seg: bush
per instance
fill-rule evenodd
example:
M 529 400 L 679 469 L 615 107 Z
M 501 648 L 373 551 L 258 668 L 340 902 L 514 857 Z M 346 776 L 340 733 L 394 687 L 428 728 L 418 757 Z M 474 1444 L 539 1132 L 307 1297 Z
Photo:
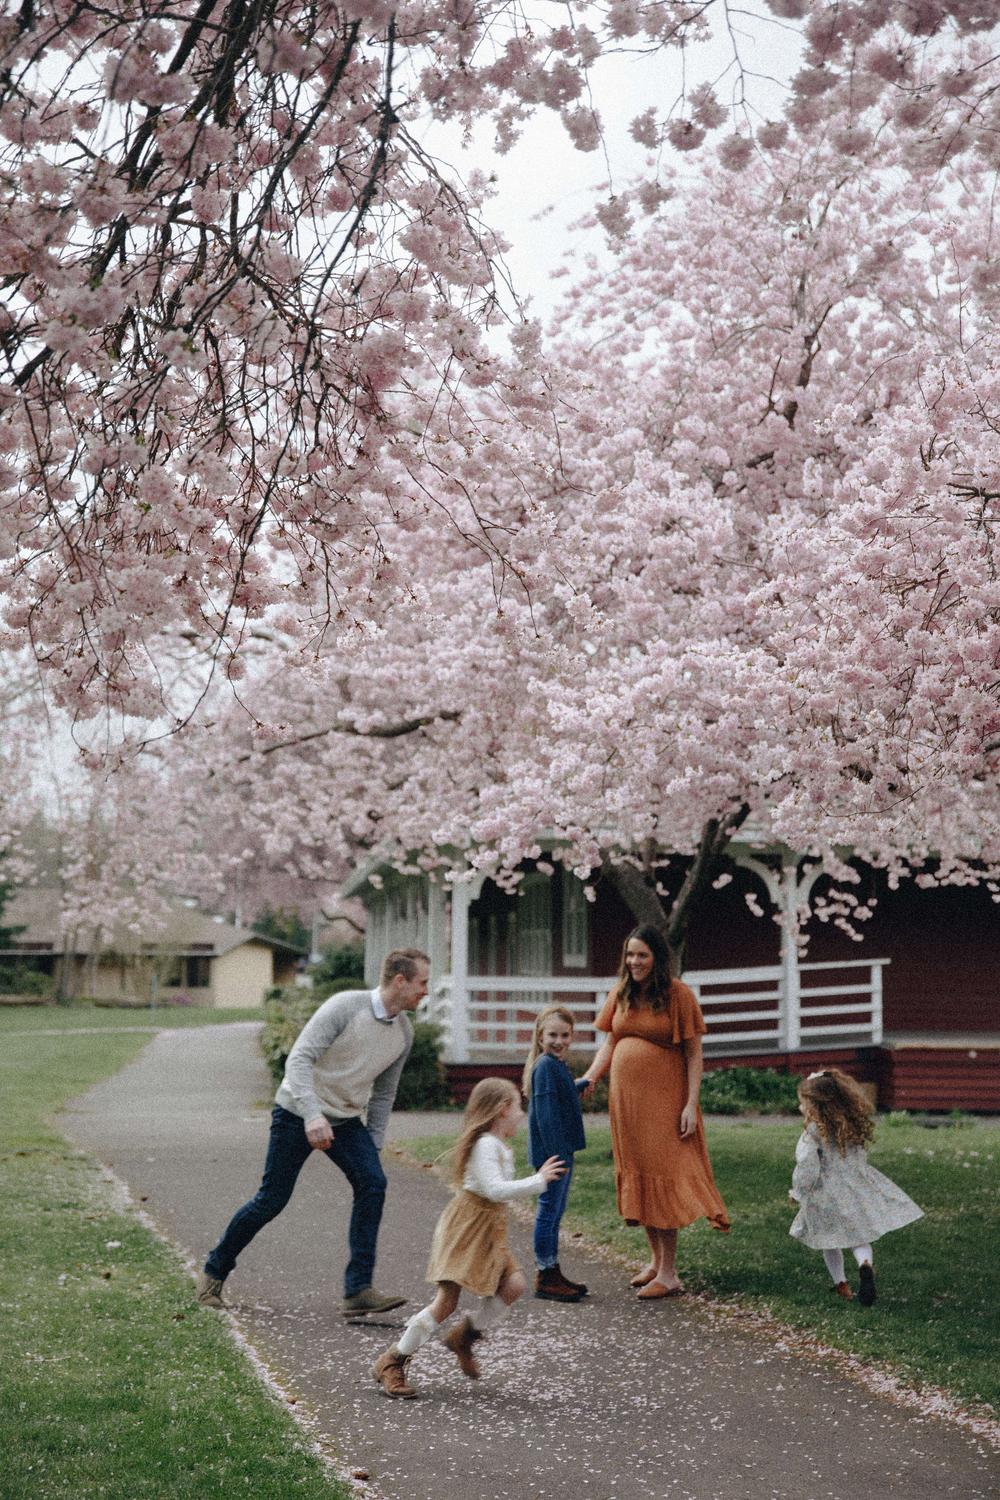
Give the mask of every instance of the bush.
M 444 1067 L 440 1059 L 440 1027 L 428 1022 L 415 1022 L 413 1048 L 402 1073 L 395 1106 L 401 1109 L 439 1109 L 447 1106 L 451 1101 Z M 299 1033 L 326 996 L 318 996 L 315 991 L 292 989 L 270 991 L 265 1006 L 265 1021 L 260 1040 L 261 1048 L 276 1084 L 281 1081 L 288 1055 Z M 356 979 L 330 980 L 331 993 L 357 988 Z
M 403 1110 L 429 1110 L 445 1108 L 452 1102 L 445 1069 L 440 1057 L 441 1028 L 433 1022 L 414 1022 L 414 1035 L 413 1046 L 402 1074 L 396 1100 L 396 1107 Z
M 308 970 L 315 989 L 321 989 L 330 982 L 345 979 L 362 983 L 364 979 L 364 950 L 360 945 L 324 948 L 320 961 Z
M 54 981 L 52 977 L 25 965 L 15 964 L 0 965 L 0 993 L 46 999 L 51 998 L 54 992 Z
M 703 1079 L 701 1094 L 701 1107 L 705 1113 L 729 1114 L 750 1113 L 778 1114 L 798 1112 L 797 1090 L 800 1080 L 797 1075 L 778 1072 L 772 1069 L 758 1069 L 747 1067 L 733 1067 L 707 1072 Z

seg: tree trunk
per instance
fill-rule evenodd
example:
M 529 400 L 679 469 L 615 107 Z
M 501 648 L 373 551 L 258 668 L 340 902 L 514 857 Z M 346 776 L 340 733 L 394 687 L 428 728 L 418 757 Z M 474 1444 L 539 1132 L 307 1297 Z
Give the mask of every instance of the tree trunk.
M 601 871 L 628 906 L 639 924 L 652 925 L 663 933 L 672 951 L 674 973 L 683 973 L 690 920 L 720 869 L 722 859 L 732 836 L 749 815 L 749 806 L 742 804 L 725 818 L 708 820 L 703 828 L 700 842 L 676 898 L 668 910 L 657 890 L 656 856 L 647 845 L 642 852 L 642 865 L 605 859 Z

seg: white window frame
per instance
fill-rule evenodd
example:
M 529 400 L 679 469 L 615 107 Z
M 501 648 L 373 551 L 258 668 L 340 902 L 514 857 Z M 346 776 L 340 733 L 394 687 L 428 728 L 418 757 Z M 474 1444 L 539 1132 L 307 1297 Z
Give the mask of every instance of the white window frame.
M 589 962 L 589 904 L 586 899 L 583 883 L 568 871 L 564 870 L 562 876 L 562 963 L 564 967 L 586 970 Z

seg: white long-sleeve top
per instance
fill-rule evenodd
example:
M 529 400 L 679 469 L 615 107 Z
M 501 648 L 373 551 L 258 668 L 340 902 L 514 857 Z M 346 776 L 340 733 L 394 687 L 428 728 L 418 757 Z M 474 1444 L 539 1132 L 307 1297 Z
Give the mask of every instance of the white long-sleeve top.
M 476 1142 L 470 1154 L 462 1184 L 465 1189 L 491 1201 L 505 1202 L 537 1195 L 544 1190 L 546 1183 L 540 1172 L 521 1179 L 514 1179 L 514 1159 L 512 1150 L 497 1136 L 491 1132 L 486 1132 Z

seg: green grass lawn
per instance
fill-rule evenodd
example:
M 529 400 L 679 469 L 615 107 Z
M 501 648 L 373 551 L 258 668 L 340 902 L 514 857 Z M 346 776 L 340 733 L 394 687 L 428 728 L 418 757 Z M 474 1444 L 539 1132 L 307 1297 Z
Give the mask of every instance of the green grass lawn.
M 824 1343 L 870 1361 L 888 1364 L 909 1384 L 940 1386 L 971 1406 L 1000 1407 L 1000 1259 L 995 1251 L 1000 1222 L 1000 1127 L 967 1121 L 931 1129 L 913 1122 L 880 1121 L 871 1159 L 874 1165 L 898 1182 L 924 1209 L 926 1218 L 876 1243 L 878 1301 L 868 1310 L 834 1297 L 821 1255 L 792 1240 L 787 1233 L 796 1208 L 787 1197 L 800 1123 L 760 1124 L 710 1119 L 706 1125 L 715 1175 L 733 1221 L 730 1235 L 721 1235 L 703 1221 L 680 1234 L 679 1266 L 688 1287 L 715 1300 L 766 1313 L 795 1328 L 806 1329 Z M 609 1131 L 587 1126 L 588 1150 L 577 1157 L 564 1229 L 576 1230 L 640 1263 L 646 1243 L 642 1230 L 628 1229 L 616 1215 Z M 442 1153 L 445 1139 L 407 1142 L 407 1148 L 427 1161 Z M 519 1170 L 526 1170 L 522 1140 L 518 1142 Z
M 44 1035 L 37 1019 L 79 1021 L 79 1011 L 47 1008 L 0 1013 L 0 1092 L 5 1103 L 0 1138 L 0 1306 L 6 1331 L 0 1370 L 0 1497 L 37 1500 L 231 1500 L 234 1495 L 312 1500 L 346 1500 L 351 1490 L 332 1479 L 285 1409 L 264 1390 L 218 1315 L 193 1306 L 190 1279 L 175 1253 L 118 1206 L 96 1163 L 69 1147 L 50 1120 L 58 1106 L 128 1062 L 149 1038 L 108 1029 L 135 1014 L 94 1010 L 94 1035 Z M 205 1013 L 178 1009 L 168 1013 L 171 1025 L 200 1024 Z
M 252 1020 L 262 1022 L 264 1017 L 263 1007 L 228 1009 L 170 1006 L 162 1006 L 149 1008 L 101 1007 L 90 1004 L 52 1005 L 0 1007 L 0 1038 L 25 1031 L 140 1028 L 165 1029 Z

